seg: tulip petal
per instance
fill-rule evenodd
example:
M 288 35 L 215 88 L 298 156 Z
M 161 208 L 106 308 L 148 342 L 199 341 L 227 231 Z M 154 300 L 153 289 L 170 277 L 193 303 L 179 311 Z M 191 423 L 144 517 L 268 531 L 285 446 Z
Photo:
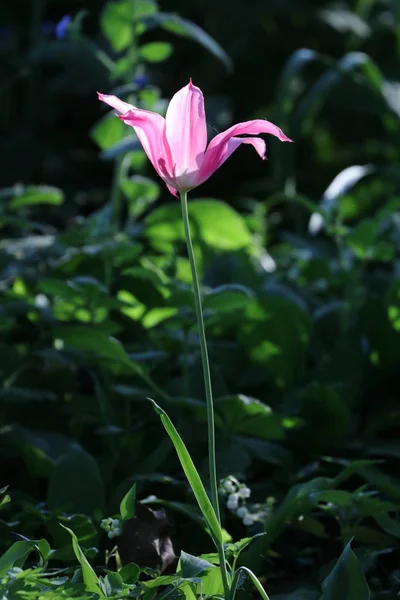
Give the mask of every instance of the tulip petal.
M 221 148 L 219 161 L 218 168 L 223 164 L 238 147 L 242 144 L 249 144 L 253 146 L 261 158 L 264 160 L 266 159 L 266 143 L 262 138 L 256 137 L 243 138 L 237 137 L 233 137 L 226 141 L 223 148 Z
M 165 119 L 159 114 L 144 110 L 139 109 L 129 110 L 126 114 L 118 116 L 122 121 L 133 128 L 141 143 L 145 152 L 159 175 L 167 183 L 173 185 L 171 153 L 165 135 Z
M 165 129 L 165 119 L 159 114 L 149 111 L 139 109 L 121 100 L 115 96 L 102 94 L 98 93 L 99 99 L 122 113 L 119 117 L 125 123 L 134 128 L 136 134 L 153 166 L 164 181 L 169 184 L 173 183 L 171 154 L 166 140 Z
M 204 107 L 204 99 L 201 90 L 191 82 L 174 95 L 169 104 L 166 115 L 166 136 L 171 152 L 174 170 L 174 176 L 180 189 L 190 189 L 202 164 L 207 143 L 207 132 Z
M 285 135 L 280 128 L 265 120 L 259 119 L 241 123 L 235 125 L 214 137 L 211 141 L 206 151 L 204 161 L 197 180 L 196 185 L 200 184 L 207 180 L 227 159 L 237 147 L 243 143 L 251 144 L 262 158 L 265 159 L 265 142 L 260 138 L 238 138 L 233 136 L 246 134 L 253 135 L 264 133 L 272 134 L 282 141 L 286 141 L 291 142 L 292 140 Z
M 125 113 L 130 110 L 134 110 L 135 108 L 134 106 L 123 101 L 113 95 L 106 95 L 98 92 L 98 99 L 104 102 L 121 113 Z
M 173 187 L 167 183 L 168 184 L 166 184 L 169 191 L 173 196 L 178 197 L 179 197 L 178 191 Z

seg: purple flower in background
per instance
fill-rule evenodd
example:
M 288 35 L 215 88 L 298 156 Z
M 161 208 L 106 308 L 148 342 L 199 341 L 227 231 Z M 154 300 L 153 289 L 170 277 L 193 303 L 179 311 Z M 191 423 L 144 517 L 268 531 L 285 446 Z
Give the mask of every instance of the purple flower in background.
M 65 15 L 57 24 L 55 28 L 55 34 L 57 39 L 60 40 L 64 39 L 72 19 L 71 15 Z
M 144 74 L 139 74 L 134 77 L 134 84 L 140 89 L 144 87 L 149 83 L 149 79 L 148 75 Z

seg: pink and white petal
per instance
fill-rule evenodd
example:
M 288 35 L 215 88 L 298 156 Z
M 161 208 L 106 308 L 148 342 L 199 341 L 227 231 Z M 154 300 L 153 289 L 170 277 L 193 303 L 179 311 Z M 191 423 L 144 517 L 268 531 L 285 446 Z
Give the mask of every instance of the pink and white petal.
M 165 119 L 159 114 L 144 110 L 137 109 L 133 109 L 124 114 L 119 116 L 122 121 L 133 128 L 147 155 L 157 172 L 164 181 L 169 184 L 173 184 L 171 153 L 165 135 Z
M 225 131 L 219 134 L 212 139 L 208 147 L 207 151 L 217 147 L 228 139 L 240 135 L 251 135 L 270 134 L 276 137 L 281 141 L 288 142 L 292 142 L 292 140 L 285 135 L 279 127 L 268 121 L 263 119 L 257 119 L 234 125 Z
M 99 100 L 107 104 L 119 112 L 124 114 L 131 110 L 135 110 L 134 106 L 125 102 L 121 100 L 117 97 L 113 95 L 107 95 L 97 92 Z
M 168 184 L 166 184 L 169 191 L 173 196 L 178 197 L 179 197 L 177 190 L 173 187 L 167 183 Z
M 193 177 L 202 164 L 207 143 L 207 133 L 203 95 L 200 89 L 192 84 L 190 79 L 190 83 L 175 94 L 169 104 L 166 115 L 166 136 L 171 152 L 174 168 L 174 176 L 179 177 L 184 176 Z
M 214 137 L 211 141 L 206 151 L 203 164 L 199 174 L 197 185 L 201 184 L 212 175 L 227 159 L 238 146 L 243 143 L 247 143 L 252 144 L 260 156 L 265 159 L 265 144 L 261 138 L 237 138 L 236 135 L 256 135 L 262 133 L 272 134 L 282 141 L 292 142 L 282 131 L 282 130 L 270 122 L 265 120 L 258 119 L 237 124 Z
M 219 156 L 219 163 L 217 168 L 219 168 L 229 157 L 241 144 L 249 144 L 253 146 L 259 155 L 263 160 L 266 158 L 266 145 L 265 141 L 261 138 L 255 137 L 250 138 L 245 138 L 233 137 L 226 141 L 223 147 Z
M 219 151 L 217 156 L 215 152 L 206 153 L 204 163 L 199 175 L 199 179 L 196 185 L 199 185 L 207 180 L 231 155 L 241 144 L 248 144 L 252 145 L 261 158 L 264 160 L 266 159 L 266 143 L 262 138 L 254 137 L 244 138 L 234 137 L 227 140 L 218 147 Z

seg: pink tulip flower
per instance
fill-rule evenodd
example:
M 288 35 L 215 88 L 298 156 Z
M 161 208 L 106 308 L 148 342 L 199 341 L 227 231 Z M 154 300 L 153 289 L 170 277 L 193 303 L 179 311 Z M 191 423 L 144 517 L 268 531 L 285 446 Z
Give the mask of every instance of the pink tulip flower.
M 225 131 L 215 136 L 207 146 L 207 128 L 202 90 L 190 83 L 175 94 L 169 104 L 165 119 L 157 113 L 137 108 L 112 95 L 98 94 L 100 100 L 117 110 L 122 121 L 133 128 L 154 168 L 167 185 L 170 192 L 177 197 L 177 192 L 186 192 L 198 186 L 207 180 L 229 157 L 241 144 L 251 144 L 263 160 L 265 159 L 266 147 L 265 141 L 258 137 L 236 137 L 243 135 L 256 135 L 262 133 L 272 134 L 282 141 L 292 141 L 276 126 L 266 120 L 258 119 L 236 124 Z

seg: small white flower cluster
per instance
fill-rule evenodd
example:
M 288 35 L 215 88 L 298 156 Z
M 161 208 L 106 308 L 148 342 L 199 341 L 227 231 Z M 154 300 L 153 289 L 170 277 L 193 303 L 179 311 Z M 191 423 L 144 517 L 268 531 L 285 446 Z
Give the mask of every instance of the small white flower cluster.
M 110 517 L 101 521 L 101 527 L 107 532 L 108 538 L 112 539 L 113 538 L 122 535 L 122 523 L 119 519 L 115 519 Z
M 251 496 L 251 490 L 246 485 L 242 484 L 233 476 L 230 476 L 221 482 L 221 488 L 224 494 L 228 494 L 227 502 L 226 504 L 228 509 L 235 513 L 238 517 L 242 519 L 244 525 L 249 526 L 253 525 L 256 520 L 257 515 L 252 515 L 246 505 L 246 500 Z

